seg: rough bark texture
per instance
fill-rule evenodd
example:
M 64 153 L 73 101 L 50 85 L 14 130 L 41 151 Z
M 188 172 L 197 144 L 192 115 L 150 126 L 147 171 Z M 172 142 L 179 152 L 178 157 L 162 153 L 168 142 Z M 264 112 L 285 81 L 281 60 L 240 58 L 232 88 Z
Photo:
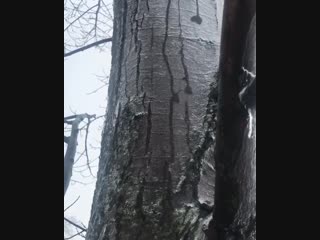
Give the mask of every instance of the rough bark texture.
M 216 77 L 220 48 L 220 32 L 222 5 L 221 1 L 205 0 L 201 1 L 171 0 L 116 0 L 114 4 L 114 29 L 112 53 L 112 67 L 109 88 L 109 100 L 105 126 L 102 139 L 102 145 L 97 182 L 86 240 L 174 240 L 178 239 L 191 240 L 207 240 L 204 232 L 212 216 L 214 193 L 214 182 L 215 174 L 213 156 L 214 138 L 212 134 L 215 128 L 215 109 L 217 101 L 216 91 L 217 85 Z M 210 86 L 213 88 L 209 111 L 207 109 Z
M 255 1 L 251 0 L 242 1 L 226 0 L 225 5 L 223 22 L 221 52 L 219 90 L 217 133 L 217 139 L 215 152 L 216 168 L 216 177 L 215 208 L 213 218 L 213 240 L 256 240 L 256 32 Z

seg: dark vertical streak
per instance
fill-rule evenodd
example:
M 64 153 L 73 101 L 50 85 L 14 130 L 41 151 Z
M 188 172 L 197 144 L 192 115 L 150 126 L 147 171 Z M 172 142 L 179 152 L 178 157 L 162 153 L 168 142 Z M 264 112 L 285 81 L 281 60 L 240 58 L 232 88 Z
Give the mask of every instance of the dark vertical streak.
M 217 5 L 217 1 L 214 1 L 215 14 L 216 22 L 217 29 L 219 25 L 218 15 L 218 11 L 217 7 L 218 9 Z
M 179 29 L 180 27 L 179 39 L 181 43 L 181 48 L 180 52 L 181 56 L 181 60 L 184 71 L 184 79 L 186 82 L 186 84 L 185 93 L 190 94 L 192 94 L 192 88 L 190 86 L 189 79 L 189 75 L 187 67 L 184 60 L 185 59 L 184 54 L 184 44 L 182 34 L 181 17 L 180 0 L 178 0 L 178 4 L 179 18 Z
M 164 57 L 165 63 L 167 67 L 169 73 L 170 79 L 170 89 L 172 96 L 175 94 L 173 87 L 173 83 L 174 79 L 173 77 L 172 70 L 171 70 L 169 62 L 168 57 L 165 50 L 166 50 L 166 45 L 168 37 L 169 19 L 169 15 L 171 3 L 171 0 L 168 0 L 168 3 L 166 13 L 166 21 L 165 36 L 163 45 L 162 50 L 163 55 Z
M 198 0 L 196 0 L 197 14 L 198 17 L 199 15 L 199 4 Z
M 154 32 L 153 25 L 152 25 L 151 40 L 151 89 L 153 92 L 153 73 L 154 75 L 153 70 L 153 64 L 154 66 L 153 57 L 153 53 L 154 37 Z
M 137 51 L 138 35 L 138 19 L 137 19 L 139 4 L 140 0 L 135 1 L 137 2 L 132 14 L 132 18 L 130 19 L 134 18 L 133 19 L 131 22 L 131 33 L 134 39 L 135 47 L 135 51 Z M 133 26 L 134 25 L 136 26 Z
M 145 91 L 142 97 L 142 104 L 145 112 L 146 107 L 145 106 L 145 104 L 146 92 Z
M 151 102 L 149 102 L 148 107 L 147 124 L 147 131 L 146 142 L 145 155 L 147 155 L 148 154 L 150 150 L 149 151 L 150 144 L 150 140 L 152 128 L 152 115 L 151 106 Z
M 142 48 L 142 44 L 140 40 L 137 44 L 138 48 L 137 64 L 136 77 L 136 93 L 137 97 L 139 93 L 139 86 L 140 70 L 141 54 Z M 143 91 L 143 83 L 141 83 L 141 91 Z
M 168 57 L 166 54 L 166 45 L 168 37 L 169 17 L 170 8 L 171 4 L 171 0 L 168 0 L 168 3 L 166 13 L 166 21 L 165 36 L 162 51 L 164 58 L 164 60 L 168 70 L 170 79 L 170 87 L 171 95 L 169 113 L 169 125 L 170 137 L 171 157 L 171 161 L 174 162 L 174 154 L 175 150 L 174 148 L 173 129 L 173 106 L 174 102 L 178 102 L 179 100 L 177 95 L 174 91 L 174 80 L 171 68 L 169 62 Z
M 171 218 L 171 214 L 173 207 L 171 202 L 172 196 L 172 190 L 171 175 L 169 166 L 169 162 L 174 162 L 175 148 L 174 144 L 173 127 L 173 106 L 174 102 L 178 100 L 177 95 L 174 91 L 174 80 L 171 68 L 169 62 L 168 57 L 166 54 L 166 46 L 168 37 L 169 19 L 170 8 L 171 4 L 171 0 L 168 0 L 168 4 L 167 4 L 165 24 L 166 24 L 165 29 L 165 35 L 162 50 L 163 55 L 166 66 L 167 67 L 170 79 L 170 91 L 171 93 L 169 115 L 169 134 L 170 134 L 169 138 L 171 151 L 170 152 L 170 161 L 165 160 L 164 167 L 164 172 L 163 174 L 164 178 L 167 182 L 166 190 L 162 205 L 163 205 L 163 213 L 161 223 L 162 225 L 166 224 L 166 225 L 170 224 Z

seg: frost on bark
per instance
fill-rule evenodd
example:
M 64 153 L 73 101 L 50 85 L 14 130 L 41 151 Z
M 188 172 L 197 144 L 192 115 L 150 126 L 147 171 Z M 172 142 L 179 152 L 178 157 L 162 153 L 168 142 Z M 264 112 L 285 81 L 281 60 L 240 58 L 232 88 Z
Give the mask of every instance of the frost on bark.
M 219 91 L 218 113 L 215 156 L 216 164 L 216 175 L 215 208 L 213 218 L 213 235 L 212 239 L 219 240 L 256 240 L 256 14 L 255 0 L 238 1 L 226 0 L 225 4 L 222 34 L 220 68 Z
M 215 174 L 213 156 L 213 150 L 215 122 L 216 90 L 217 82 L 216 77 L 220 48 L 220 21 L 222 2 L 210 0 L 195 1 L 177 0 L 116 0 L 114 4 L 114 29 L 112 53 L 112 67 L 109 86 L 109 99 L 105 127 L 103 133 L 98 176 L 86 240 L 169 240 L 173 239 L 202 240 L 207 239 L 204 232 L 212 216 Z M 211 109 L 206 112 L 210 85 L 215 96 L 210 102 Z

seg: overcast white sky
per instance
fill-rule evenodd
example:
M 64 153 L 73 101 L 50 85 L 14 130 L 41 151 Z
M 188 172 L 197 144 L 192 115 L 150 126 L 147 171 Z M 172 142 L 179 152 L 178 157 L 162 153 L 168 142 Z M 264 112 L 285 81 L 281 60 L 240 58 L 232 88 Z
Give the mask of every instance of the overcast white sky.
M 84 113 L 101 115 L 105 114 L 107 102 L 107 87 L 104 87 L 95 93 L 88 95 L 88 94 L 103 85 L 95 75 L 109 75 L 110 71 L 111 57 L 111 43 L 105 44 L 105 51 L 101 52 L 96 49 L 92 49 L 76 54 L 65 59 L 64 66 L 64 116 L 74 115 L 71 110 L 79 114 Z M 75 165 L 78 166 L 74 170 L 72 179 L 89 184 L 85 185 L 78 183 L 74 183 L 70 185 L 65 197 L 64 202 L 65 208 L 69 205 L 80 195 L 80 198 L 75 205 L 70 208 L 65 214 L 66 217 L 75 218 L 87 226 L 89 221 L 93 194 L 96 179 L 89 176 L 88 171 L 82 173 L 78 172 L 86 168 L 80 165 L 85 165 L 85 157 Z M 90 133 L 88 142 L 94 146 L 100 148 L 101 128 L 103 124 L 104 118 L 99 119 L 90 128 Z M 90 160 L 96 159 L 100 153 L 100 149 L 96 149 L 90 148 Z M 83 132 L 79 140 L 79 145 L 77 150 L 81 151 L 84 147 L 84 136 L 85 132 Z M 92 166 L 97 166 L 98 159 L 92 163 Z M 93 167 L 93 172 L 96 176 L 97 167 Z M 74 240 L 83 239 L 77 236 Z

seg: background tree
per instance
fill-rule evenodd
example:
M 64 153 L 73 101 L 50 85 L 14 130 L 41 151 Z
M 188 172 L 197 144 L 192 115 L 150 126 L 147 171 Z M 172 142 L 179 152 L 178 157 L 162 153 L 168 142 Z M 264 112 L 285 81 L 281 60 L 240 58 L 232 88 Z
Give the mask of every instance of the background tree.
M 214 225 L 214 237 L 211 239 L 222 240 L 236 239 L 239 240 L 246 239 L 251 240 L 256 239 L 256 14 L 256 0 L 239 1 L 227 0 L 225 2 L 222 37 L 220 67 L 219 95 L 218 108 L 217 139 L 215 152 L 216 166 L 216 179 Z

